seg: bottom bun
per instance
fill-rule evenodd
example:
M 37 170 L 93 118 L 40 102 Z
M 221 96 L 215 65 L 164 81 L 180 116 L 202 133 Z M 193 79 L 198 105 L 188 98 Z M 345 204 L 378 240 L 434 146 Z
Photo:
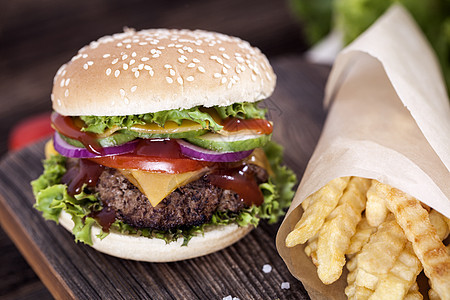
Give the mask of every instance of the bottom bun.
M 183 240 L 182 238 L 167 244 L 164 240 L 156 238 L 149 238 L 136 235 L 127 235 L 112 231 L 102 240 L 97 237 L 100 232 L 100 228 L 94 224 L 92 231 L 93 248 L 104 253 L 121 258 L 140 261 L 155 262 L 169 262 L 189 259 L 209 254 L 220 250 L 234 243 L 243 237 L 253 229 L 253 226 L 239 227 L 236 223 L 224 226 L 210 226 L 205 229 L 204 235 L 195 236 L 189 241 L 188 246 L 182 246 Z M 71 232 L 74 225 L 70 215 L 63 210 L 58 220 L 62 226 Z

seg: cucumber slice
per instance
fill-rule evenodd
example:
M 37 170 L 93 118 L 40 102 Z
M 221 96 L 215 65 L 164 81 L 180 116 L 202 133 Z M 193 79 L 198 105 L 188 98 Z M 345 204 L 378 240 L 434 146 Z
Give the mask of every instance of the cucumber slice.
M 264 146 L 271 138 L 272 134 L 268 135 L 258 135 L 246 134 L 238 133 L 226 136 L 214 133 L 208 133 L 197 137 L 187 138 L 185 139 L 193 144 L 201 147 L 207 149 L 224 152 L 234 152 L 250 150 L 256 148 Z
M 121 132 L 131 135 L 135 136 L 137 138 L 143 138 L 147 139 L 154 138 L 189 138 L 199 136 L 204 134 L 208 132 L 208 130 L 206 129 L 201 129 L 199 130 L 194 130 L 182 132 L 168 133 L 151 133 L 139 132 L 128 130 L 122 130 Z
M 97 140 L 101 147 L 109 147 L 116 146 L 127 143 L 128 142 L 137 138 L 133 135 L 131 135 L 124 133 L 115 133 L 105 138 L 101 138 Z M 67 137 L 61 134 L 60 133 L 61 138 L 69 144 L 76 147 L 84 148 L 84 146 L 80 141 L 73 139 Z

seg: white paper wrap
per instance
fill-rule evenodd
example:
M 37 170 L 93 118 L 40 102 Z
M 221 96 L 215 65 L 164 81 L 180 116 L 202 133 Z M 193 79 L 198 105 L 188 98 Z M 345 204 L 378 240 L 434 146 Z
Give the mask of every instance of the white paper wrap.
M 292 204 L 277 234 L 277 248 L 292 274 L 304 283 L 311 297 L 317 299 L 345 299 L 346 273 L 334 284 L 326 286 L 318 279 L 315 268 L 304 253 L 302 244 L 293 248 L 285 248 L 285 239 L 302 214 L 299 204 L 308 196 L 336 177 L 357 176 L 375 179 L 404 191 L 450 218 L 450 104 L 437 60 L 425 37 L 409 14 L 403 7 L 396 5 L 390 8 L 379 20 L 353 43 L 341 51 L 334 64 L 326 87 L 325 106 L 330 108 L 322 134 L 305 172 Z

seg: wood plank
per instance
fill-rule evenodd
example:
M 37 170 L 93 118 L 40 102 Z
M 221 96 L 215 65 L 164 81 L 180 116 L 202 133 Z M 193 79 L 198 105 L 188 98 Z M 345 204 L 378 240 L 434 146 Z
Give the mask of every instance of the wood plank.
M 207 256 L 180 262 L 168 263 L 145 263 L 118 259 L 98 252 L 83 244 L 75 244 L 71 234 L 53 222 L 44 221 L 40 215 L 32 206 L 34 202 L 29 181 L 39 176 L 42 171 L 41 160 L 43 156 L 43 141 L 15 154 L 7 155 L 0 164 L 0 222 L 33 268 L 56 298 L 94 298 L 117 299 L 124 298 L 175 299 L 216 299 L 230 295 L 244 299 L 308 299 L 302 284 L 292 277 L 276 252 L 274 240 L 279 224 L 272 225 L 262 222 L 259 227 L 241 241 L 226 249 Z M 324 118 L 321 101 L 328 68 L 311 65 L 296 57 L 280 58 L 273 62 L 278 78 L 278 86 L 273 96 L 266 101 L 270 117 L 276 123 L 274 138 L 286 147 L 286 162 L 300 177 L 317 142 Z M 271 273 L 266 274 L 261 271 L 264 264 L 270 264 L 273 268 Z M 291 283 L 290 290 L 281 290 L 281 283 L 286 281 Z

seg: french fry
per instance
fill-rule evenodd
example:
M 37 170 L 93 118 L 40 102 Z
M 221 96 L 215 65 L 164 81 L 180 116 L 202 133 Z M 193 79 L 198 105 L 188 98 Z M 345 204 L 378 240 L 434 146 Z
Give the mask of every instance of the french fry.
M 318 235 L 315 235 L 315 236 L 308 240 L 307 244 L 304 249 L 305 252 L 308 257 L 310 257 L 314 265 L 317 266 L 317 251 L 318 239 Z
M 356 293 L 359 287 L 375 291 L 383 277 L 383 275 L 387 275 L 395 264 L 407 242 L 406 238 L 402 230 L 395 220 L 392 215 L 389 215 L 385 222 L 380 225 L 377 230 L 370 238 L 368 243 L 364 245 L 361 251 L 354 257 L 350 261 L 347 266 L 350 272 L 347 278 L 348 286 L 346 289 L 346 293 L 349 298 L 353 297 L 352 293 Z
M 440 239 L 440 240 L 444 240 L 449 234 L 449 227 L 446 220 L 446 217 L 441 214 L 435 210 L 433 209 L 432 209 L 429 214 L 429 218 L 431 223 L 436 230 L 437 233 Z
M 406 246 L 402 251 L 390 271 L 386 274 L 381 276 L 376 288 L 370 299 L 403 299 L 409 292 L 412 286 L 416 283 L 416 279 L 418 275 L 422 270 L 422 266 L 419 260 L 416 256 L 413 250 L 410 242 L 407 242 Z
M 379 188 L 380 182 L 376 181 L 377 180 L 372 180 L 372 184 L 367 193 L 367 198 L 366 209 L 365 214 L 369 224 L 376 227 L 380 225 L 386 218 L 388 211 L 385 202 L 386 195 Z
M 299 244 L 303 244 L 310 238 L 317 234 L 324 222 L 326 218 L 336 206 L 349 180 L 349 177 L 344 177 L 331 180 L 327 185 L 308 197 L 308 207 L 304 212 L 301 218 L 295 226 L 293 231 L 289 233 L 286 239 L 286 247 L 293 247 Z
M 405 296 L 404 300 L 419 300 L 423 299 L 423 297 L 421 293 L 419 292 L 419 288 L 417 282 L 413 284 L 413 285 L 408 292 L 409 293 Z
M 438 294 L 434 289 L 430 288 L 428 292 L 429 299 L 432 300 L 441 300 L 440 296 Z M 450 256 L 450 245 L 448 245 L 446 246 L 447 252 Z M 431 282 L 429 282 L 429 283 L 431 287 Z
M 430 285 L 442 299 L 450 299 L 450 256 L 430 221 L 427 211 L 423 208 L 418 200 L 397 189 L 386 186 L 384 188 L 389 191 L 386 203 L 388 208 L 395 216 L 399 224 L 412 244 L 415 253 L 421 262 L 423 266 L 425 274 L 430 280 Z
M 361 214 L 364 209 L 366 201 L 366 193 L 370 185 L 370 180 L 364 178 L 352 177 L 349 182 L 337 206 L 330 214 L 327 218 L 319 233 L 317 249 L 317 268 L 318 275 L 322 282 L 326 284 L 330 284 L 337 280 L 342 273 L 342 269 L 345 264 L 345 254 L 350 244 L 350 239 L 355 233 L 357 225 L 361 219 Z
M 361 220 L 358 224 L 356 228 L 356 232 L 355 233 L 351 239 L 350 244 L 346 252 L 347 255 L 351 255 L 355 254 L 361 250 L 363 246 L 367 243 L 371 235 L 376 231 L 376 227 L 374 227 L 370 226 L 366 218 L 363 216 Z

